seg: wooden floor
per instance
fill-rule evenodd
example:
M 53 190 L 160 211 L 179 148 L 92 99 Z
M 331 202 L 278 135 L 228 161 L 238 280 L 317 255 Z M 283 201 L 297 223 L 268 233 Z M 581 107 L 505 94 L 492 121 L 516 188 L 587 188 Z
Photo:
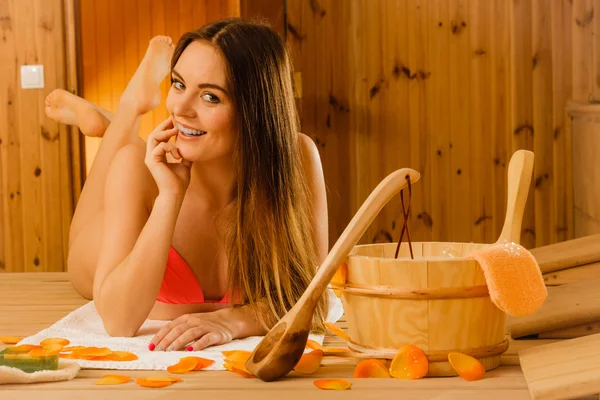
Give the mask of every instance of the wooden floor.
M 23 385 L 0 385 L 0 399 L 107 399 L 125 398 L 129 400 L 162 398 L 193 399 L 227 399 L 243 400 L 269 398 L 314 400 L 322 398 L 333 399 L 444 399 L 503 399 L 518 400 L 530 398 L 523 375 L 518 364 L 517 350 L 527 344 L 515 342 L 503 358 L 503 366 L 487 373 L 485 379 L 475 382 L 467 382 L 460 378 L 430 378 L 413 381 L 406 381 L 395 379 L 351 379 L 355 363 L 352 358 L 327 357 L 318 372 L 308 377 L 291 375 L 277 382 L 265 383 L 257 379 L 247 379 L 225 371 L 202 371 L 180 376 L 184 381 L 163 389 L 142 388 L 133 383 L 115 386 L 102 387 L 93 385 L 95 380 L 109 372 L 105 370 L 81 370 L 74 380 L 65 382 Z M 74 291 L 68 281 L 66 273 L 0 273 L 0 335 L 28 336 L 46 328 L 69 313 L 87 302 Z M 345 391 L 325 391 L 317 389 L 313 384 L 313 380 L 327 377 L 345 378 L 352 382 L 352 389 Z M 134 377 L 158 375 L 157 371 L 122 371 Z M 342 342 L 334 337 L 326 336 L 325 346 L 341 347 Z M 343 320 L 339 325 L 345 327 Z

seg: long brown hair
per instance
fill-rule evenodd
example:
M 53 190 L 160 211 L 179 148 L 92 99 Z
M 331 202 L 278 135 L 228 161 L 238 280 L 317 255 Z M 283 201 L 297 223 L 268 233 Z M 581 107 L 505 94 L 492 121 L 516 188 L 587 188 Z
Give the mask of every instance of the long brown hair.
M 309 191 L 302 166 L 302 158 L 299 140 L 299 125 L 291 83 L 292 68 L 286 47 L 280 36 L 266 24 L 238 19 L 228 19 L 206 25 L 198 30 L 184 34 L 177 43 L 171 63 L 172 69 L 188 44 L 200 40 L 207 41 L 220 50 L 226 61 L 229 82 L 232 88 L 240 134 L 234 147 L 234 158 L 237 170 L 237 188 L 233 202 L 234 211 L 228 224 L 227 247 L 229 285 L 231 293 L 241 293 L 246 303 L 267 302 L 270 314 L 258 313 L 258 318 L 268 328 L 297 302 L 314 275 L 319 262 L 310 221 L 311 211 Z M 316 310 L 313 329 L 321 330 L 327 310 L 327 302 L 325 296 Z

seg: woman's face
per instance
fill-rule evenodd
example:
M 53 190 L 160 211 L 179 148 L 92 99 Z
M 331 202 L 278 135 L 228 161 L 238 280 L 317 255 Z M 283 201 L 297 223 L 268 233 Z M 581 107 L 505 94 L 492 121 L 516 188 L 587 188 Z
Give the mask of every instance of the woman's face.
M 211 161 L 231 154 L 237 133 L 235 118 L 235 113 L 231 90 L 228 86 L 225 60 L 218 49 L 207 42 L 201 41 L 194 41 L 183 52 L 173 69 L 171 77 L 173 81 L 166 100 L 166 107 L 179 131 L 176 140 L 176 146 L 184 159 L 195 162 Z

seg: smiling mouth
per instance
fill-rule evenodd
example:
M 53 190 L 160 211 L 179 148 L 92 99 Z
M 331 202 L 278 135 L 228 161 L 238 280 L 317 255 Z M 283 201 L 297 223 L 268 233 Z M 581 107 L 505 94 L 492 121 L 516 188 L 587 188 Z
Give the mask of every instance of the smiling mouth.
M 208 132 L 204 131 L 196 130 L 189 128 L 183 127 L 182 125 L 178 124 L 177 125 L 177 126 L 179 130 L 183 135 L 191 137 L 196 137 L 205 135 Z

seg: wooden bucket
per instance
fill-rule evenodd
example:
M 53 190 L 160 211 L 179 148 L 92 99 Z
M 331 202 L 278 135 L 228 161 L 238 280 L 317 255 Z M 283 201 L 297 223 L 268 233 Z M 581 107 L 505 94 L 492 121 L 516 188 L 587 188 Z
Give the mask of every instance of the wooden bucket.
M 348 275 L 346 284 L 336 287 L 342 290 L 342 300 L 348 325 L 349 346 L 358 358 L 392 359 L 399 349 L 410 344 L 416 345 L 426 353 L 429 361 L 429 376 L 456 376 L 455 372 L 448 362 L 447 353 L 456 351 L 470 355 L 480 360 L 487 371 L 499 366 L 501 354 L 507 350 L 508 344 L 505 333 L 506 315 L 491 302 L 483 272 L 475 259 L 466 256 L 472 251 L 490 246 L 486 244 L 431 242 L 412 242 L 414 259 L 410 259 L 408 244 L 402 243 L 398 257 L 394 259 L 397 243 L 392 243 L 355 246 L 347 258 Z

